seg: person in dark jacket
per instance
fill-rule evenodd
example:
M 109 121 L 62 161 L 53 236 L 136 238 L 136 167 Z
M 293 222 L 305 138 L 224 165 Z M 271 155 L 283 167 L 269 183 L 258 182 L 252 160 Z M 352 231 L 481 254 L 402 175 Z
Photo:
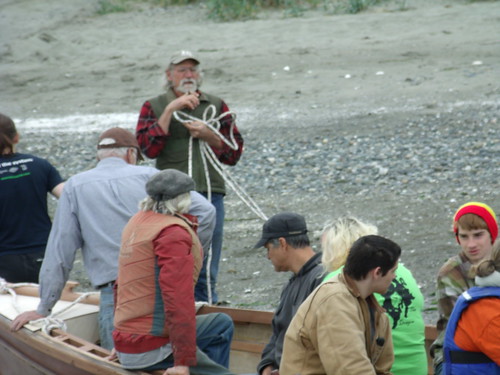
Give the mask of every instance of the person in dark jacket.
M 267 251 L 267 256 L 277 272 L 294 272 L 292 276 L 282 291 L 278 307 L 272 321 L 273 334 L 263 351 L 261 360 L 257 367 L 258 373 L 264 375 L 279 374 L 279 364 L 281 360 L 284 339 L 286 331 L 297 309 L 307 297 L 321 282 L 323 269 L 320 263 L 321 259 L 321 253 L 315 253 L 311 246 L 304 217 L 298 214 L 289 212 L 283 212 L 272 217 L 264 224 L 261 238 L 254 248 L 266 247 Z

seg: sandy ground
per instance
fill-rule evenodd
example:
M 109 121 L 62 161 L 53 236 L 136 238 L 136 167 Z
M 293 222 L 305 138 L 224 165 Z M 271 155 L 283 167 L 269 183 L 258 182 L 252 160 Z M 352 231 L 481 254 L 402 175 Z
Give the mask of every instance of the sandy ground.
M 80 0 L 65 2 L 54 0 L 1 0 L 0 9 L 1 109 L 16 117 L 67 115 L 86 113 L 137 112 L 145 98 L 157 93 L 168 56 L 173 50 L 190 49 L 198 53 L 205 68 L 205 89 L 224 97 L 232 108 L 252 112 L 264 107 L 266 117 L 281 118 L 312 108 L 315 114 L 325 112 L 332 116 L 399 111 L 418 108 L 446 109 L 450 106 L 498 100 L 500 2 L 483 2 L 472 4 L 460 1 L 407 1 L 408 11 L 388 11 L 397 5 L 389 5 L 364 14 L 331 16 L 308 12 L 303 18 L 282 18 L 280 13 L 265 13 L 260 20 L 229 23 L 216 23 L 206 20 L 203 7 L 177 8 L 95 16 L 96 1 Z
M 455 111 L 482 113 L 491 134 L 498 138 L 498 109 L 500 102 L 500 2 L 432 1 L 405 1 L 406 9 L 400 10 L 401 1 L 386 4 L 365 13 L 354 15 L 330 15 L 311 11 L 301 18 L 284 18 L 280 12 L 265 12 L 256 21 L 217 23 L 207 19 L 203 6 L 135 11 L 102 16 L 94 15 L 97 1 L 77 0 L 63 2 L 55 0 L 0 0 L 0 111 L 13 117 L 25 132 L 38 126 L 53 135 L 80 129 L 97 132 L 111 125 L 133 129 L 142 102 L 160 92 L 162 73 L 169 55 L 177 49 L 189 49 L 199 54 L 205 72 L 204 89 L 222 97 L 238 115 L 239 128 L 247 139 L 258 136 L 301 138 L 329 132 L 331 136 L 350 134 L 368 135 L 381 127 L 388 133 L 414 116 L 453 116 Z M 317 232 L 326 218 L 347 213 L 360 214 L 386 227 L 382 233 L 395 237 L 407 250 L 407 263 L 423 286 L 429 311 L 425 318 L 432 321 L 432 292 L 435 273 L 443 261 L 457 250 L 449 231 L 449 220 L 461 197 L 443 196 L 415 205 L 403 198 L 397 199 L 389 192 L 377 196 L 345 197 L 333 203 L 331 196 L 314 193 L 310 198 L 273 195 L 271 203 L 262 197 L 264 208 L 270 214 L 283 209 L 307 212 L 309 222 Z M 265 258 L 251 249 L 262 223 L 248 213 L 242 216 L 236 198 L 228 196 L 227 254 L 221 270 L 220 296 L 237 305 L 271 309 L 288 274 L 275 274 Z M 478 199 L 489 202 L 500 213 L 497 185 L 488 187 L 478 186 Z M 32 134 L 25 144 L 41 143 L 40 139 Z M 260 147 L 250 141 L 246 147 Z M 436 256 L 437 248 L 445 249 Z M 65 161 L 52 160 L 56 165 Z

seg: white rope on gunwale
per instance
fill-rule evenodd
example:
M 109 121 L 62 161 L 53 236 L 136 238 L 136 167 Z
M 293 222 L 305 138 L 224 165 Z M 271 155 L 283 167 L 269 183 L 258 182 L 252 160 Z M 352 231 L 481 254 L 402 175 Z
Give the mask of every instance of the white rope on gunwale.
M 50 335 L 51 330 L 57 328 L 67 331 L 67 326 L 64 320 L 57 317 L 91 295 L 97 294 L 100 292 L 88 292 L 82 294 L 76 299 L 62 309 L 54 312 L 48 316 L 35 320 L 29 322 L 29 324 L 36 325 L 41 324 L 42 331 L 48 335 Z M 12 298 L 12 304 L 14 308 L 19 314 L 23 312 L 17 302 L 17 294 L 14 289 L 17 288 L 27 286 L 39 287 L 39 285 L 35 283 L 9 283 L 4 279 L 0 277 L 0 294 L 10 294 Z
M 4 279 L 0 277 L 0 294 L 10 294 L 12 298 L 12 305 L 16 311 L 16 312 L 20 313 L 22 312 L 17 302 L 17 295 L 14 289 L 20 287 L 29 286 L 33 286 L 38 287 L 38 284 L 32 283 L 17 283 L 15 284 L 9 283 Z

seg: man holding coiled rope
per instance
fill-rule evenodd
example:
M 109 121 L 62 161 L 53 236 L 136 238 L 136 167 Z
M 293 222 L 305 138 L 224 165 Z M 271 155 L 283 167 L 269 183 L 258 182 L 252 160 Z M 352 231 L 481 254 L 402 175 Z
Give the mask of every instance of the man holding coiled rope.
M 166 70 L 166 92 L 145 102 L 141 109 L 136 130 L 136 136 L 142 151 L 147 157 L 156 159 L 156 168 L 161 169 L 173 168 L 189 174 L 196 183 L 196 190 L 209 198 L 216 209 L 217 215 L 211 251 L 204 249 L 206 254 L 202 270 L 195 291 L 195 300 L 217 303 L 218 297 L 215 289 L 222 246 L 224 214 L 224 197 L 226 190 L 224 174 L 220 164 L 235 165 L 238 161 L 243 150 L 243 139 L 234 122 L 234 115 L 222 99 L 199 90 L 202 79 L 199 59 L 190 52 L 185 50 L 174 53 Z

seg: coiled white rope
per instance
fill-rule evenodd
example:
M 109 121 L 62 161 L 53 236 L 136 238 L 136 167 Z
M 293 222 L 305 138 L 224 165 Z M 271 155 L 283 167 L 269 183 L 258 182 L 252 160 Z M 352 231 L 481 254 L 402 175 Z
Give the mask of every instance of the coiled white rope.
M 58 328 L 64 331 L 68 330 L 67 329 L 67 326 L 64 320 L 55 318 L 54 319 L 50 316 L 42 318 L 32 321 L 30 321 L 29 324 L 37 325 L 38 323 L 43 324 L 41 328 L 44 333 L 50 336 L 50 332 L 54 329 Z
M 29 324 L 38 325 L 40 322 L 42 326 L 41 330 L 49 336 L 52 329 L 59 328 L 66 332 L 67 326 L 65 321 L 57 317 L 81 301 L 94 294 L 99 294 L 99 292 L 88 292 L 82 294 L 76 299 L 62 309 L 53 313 L 46 317 L 35 320 L 29 322 Z M 23 312 L 20 308 L 17 302 L 17 294 L 14 289 L 17 288 L 27 286 L 39 287 L 39 285 L 34 283 L 9 283 L 4 279 L 0 277 L 0 294 L 10 294 L 12 297 L 12 304 L 15 310 L 19 313 Z
M 67 311 L 74 306 L 91 295 L 98 294 L 100 292 L 88 292 L 82 294 L 76 299 L 62 309 L 52 313 L 49 316 L 32 321 L 30 321 L 30 324 L 42 323 L 42 331 L 49 335 L 52 329 L 59 328 L 66 332 L 67 327 L 65 322 L 61 319 L 56 317 Z
M 227 111 L 216 117 L 216 109 L 214 105 L 209 105 L 204 111 L 202 120 L 181 111 L 175 111 L 173 114 L 176 120 L 182 123 L 187 123 L 195 121 L 202 122 L 211 130 L 226 144 L 233 150 L 238 150 L 238 145 L 234 137 L 234 130 L 236 114 L 231 111 Z M 211 200 L 211 188 L 210 179 L 208 171 L 207 158 L 214 168 L 223 178 L 230 188 L 235 191 L 239 198 L 260 218 L 264 220 L 268 219 L 257 204 L 236 181 L 234 178 L 224 167 L 208 144 L 200 139 L 199 146 L 207 183 L 207 191 L 208 199 Z M 219 130 L 221 126 L 220 120 L 227 116 L 231 116 L 232 120 L 229 132 L 230 139 L 229 140 L 221 134 Z M 192 177 L 192 146 L 193 136 L 189 139 L 188 162 L 188 174 Z
M 222 140 L 227 145 L 233 150 L 238 150 L 238 145 L 234 137 L 234 130 L 236 115 L 233 111 L 227 111 L 216 117 L 216 107 L 211 104 L 204 110 L 202 119 L 197 118 L 181 111 L 176 111 L 172 114 L 176 120 L 182 123 L 187 123 L 195 121 L 202 122 Z M 199 138 L 199 147 L 207 185 L 207 196 L 209 201 L 211 201 L 211 185 L 207 160 L 222 177 L 227 185 L 235 192 L 242 202 L 246 204 L 260 219 L 267 220 L 267 216 L 263 212 L 257 204 L 239 184 L 235 180 L 233 176 L 226 170 L 209 145 L 204 141 Z M 212 298 L 210 276 L 210 269 L 212 258 L 212 248 L 210 247 L 207 256 L 207 270 L 206 270 L 208 303 L 212 304 Z M 220 133 L 221 124 L 220 121 L 227 116 L 231 116 L 231 126 L 229 132 L 230 139 L 229 140 Z M 193 141 L 192 135 L 189 139 L 188 156 L 188 175 L 192 177 Z

